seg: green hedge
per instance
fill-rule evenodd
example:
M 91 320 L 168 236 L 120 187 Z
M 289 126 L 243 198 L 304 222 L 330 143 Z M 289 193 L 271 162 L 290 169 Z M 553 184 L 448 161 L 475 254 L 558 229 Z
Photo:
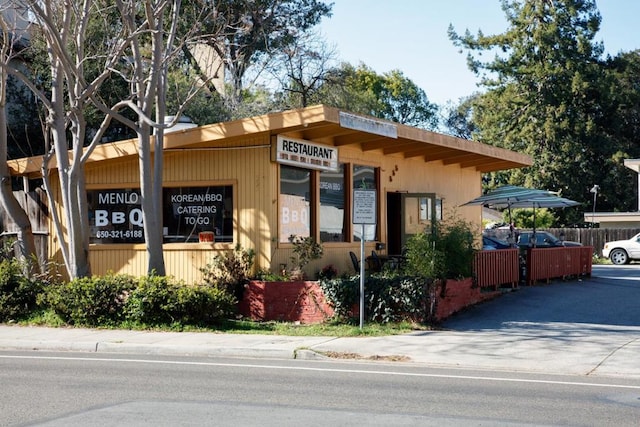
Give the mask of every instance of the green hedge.
M 381 322 L 396 322 L 406 320 L 422 322 L 431 318 L 429 299 L 431 282 L 422 277 L 395 275 L 373 274 L 365 277 L 365 316 L 368 321 Z M 359 307 L 360 283 L 360 276 L 352 276 L 320 281 L 320 285 L 326 298 L 333 308 L 337 317 L 353 317 L 353 309 Z
M 127 323 L 152 326 L 167 325 L 178 323 L 186 325 L 207 325 L 229 317 L 234 313 L 236 301 L 233 296 L 221 289 L 200 285 L 188 286 L 171 278 L 162 276 L 145 276 L 140 278 L 124 275 L 109 275 L 78 279 L 48 287 L 43 299 L 46 306 L 51 308 L 65 323 L 86 326 L 112 326 Z
M 27 316 L 30 312 L 36 308 L 38 295 L 42 292 L 42 286 L 40 281 L 27 278 L 22 271 L 22 266 L 16 259 L 4 259 L 0 261 L 0 322 L 5 322 L 11 320 L 15 320 Z

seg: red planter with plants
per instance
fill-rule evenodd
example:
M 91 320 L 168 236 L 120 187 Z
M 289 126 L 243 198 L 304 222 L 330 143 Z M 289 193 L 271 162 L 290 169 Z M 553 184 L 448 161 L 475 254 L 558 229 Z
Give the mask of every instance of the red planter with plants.
M 317 281 L 285 281 L 281 282 L 271 281 L 251 281 L 245 288 L 243 299 L 238 306 L 240 314 L 253 320 L 262 321 L 282 321 L 306 323 L 320 323 L 333 316 L 333 310 L 326 301 Z

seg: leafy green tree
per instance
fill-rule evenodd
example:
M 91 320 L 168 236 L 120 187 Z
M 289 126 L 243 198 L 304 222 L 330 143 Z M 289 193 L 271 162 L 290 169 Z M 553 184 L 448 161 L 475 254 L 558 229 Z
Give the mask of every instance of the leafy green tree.
M 355 112 L 365 114 L 408 125 L 429 129 L 436 129 L 438 122 L 438 107 L 434 104 L 430 103 L 425 92 L 399 70 L 394 70 L 380 75 L 364 64 L 354 67 L 350 64 L 346 63 L 326 75 L 324 86 L 317 93 L 317 101 Z
M 472 106 L 473 96 L 471 96 L 461 100 L 457 105 L 449 102 L 445 105 L 442 111 L 443 115 L 442 122 L 445 131 L 451 135 L 461 138 L 468 139 L 472 138 L 476 128 L 472 120 Z
M 624 159 L 636 158 L 640 156 L 640 90 L 640 49 L 628 53 L 623 52 L 612 58 L 608 58 L 604 65 L 605 80 L 602 100 L 603 118 L 602 131 L 605 140 L 610 141 L 610 145 L 603 155 L 604 159 L 603 166 L 595 169 L 600 173 L 600 177 L 595 178 L 593 184 L 600 184 L 601 190 L 598 195 L 597 205 L 599 210 L 622 211 L 637 211 L 638 201 L 636 197 L 629 197 L 637 194 L 637 174 L 624 166 Z
M 600 16 L 593 0 L 503 0 L 502 6 L 510 26 L 503 34 L 486 36 L 480 30 L 475 37 L 468 31 L 460 36 L 450 26 L 449 35 L 454 44 L 469 51 L 468 62 L 469 68 L 478 74 L 487 91 L 473 101 L 473 121 L 478 129 L 474 137 L 482 141 L 531 155 L 534 163 L 530 169 L 509 171 L 507 179 L 510 183 L 561 191 L 562 195 L 580 201 L 588 200 L 588 190 L 598 178 L 608 153 L 617 151 L 600 126 L 606 119 L 602 112 L 603 72 L 600 59 L 604 46 L 593 41 L 600 24 Z M 560 222 L 575 222 L 581 220 L 581 214 L 575 210 L 564 210 Z M 483 62 L 478 58 L 486 51 L 497 53 L 490 60 Z
M 512 209 L 511 214 L 511 219 L 516 227 L 521 228 L 529 229 L 534 227 L 538 229 L 549 228 L 553 225 L 555 218 L 552 212 L 545 208 L 540 208 L 535 210 L 531 209 Z M 503 213 L 503 219 L 506 224 L 509 220 L 509 215 L 506 209 Z

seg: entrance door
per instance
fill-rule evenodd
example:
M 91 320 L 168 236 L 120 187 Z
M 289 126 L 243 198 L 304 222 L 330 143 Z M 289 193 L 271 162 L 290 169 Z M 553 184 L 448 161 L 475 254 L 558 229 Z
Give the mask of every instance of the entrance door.
M 441 205 L 437 202 L 435 193 L 393 193 L 389 192 L 387 195 L 387 234 L 388 254 L 393 255 L 397 255 L 401 254 L 403 248 L 410 237 L 425 230 L 431 224 L 432 218 L 441 219 Z

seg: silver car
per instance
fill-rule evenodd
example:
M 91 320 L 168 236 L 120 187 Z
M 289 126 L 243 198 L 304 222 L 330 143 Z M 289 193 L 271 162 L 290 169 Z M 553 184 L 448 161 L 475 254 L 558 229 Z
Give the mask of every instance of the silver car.
M 605 243 L 602 253 L 605 258 L 609 258 L 613 264 L 620 265 L 627 264 L 632 260 L 640 260 L 640 233 L 627 240 L 619 240 Z

